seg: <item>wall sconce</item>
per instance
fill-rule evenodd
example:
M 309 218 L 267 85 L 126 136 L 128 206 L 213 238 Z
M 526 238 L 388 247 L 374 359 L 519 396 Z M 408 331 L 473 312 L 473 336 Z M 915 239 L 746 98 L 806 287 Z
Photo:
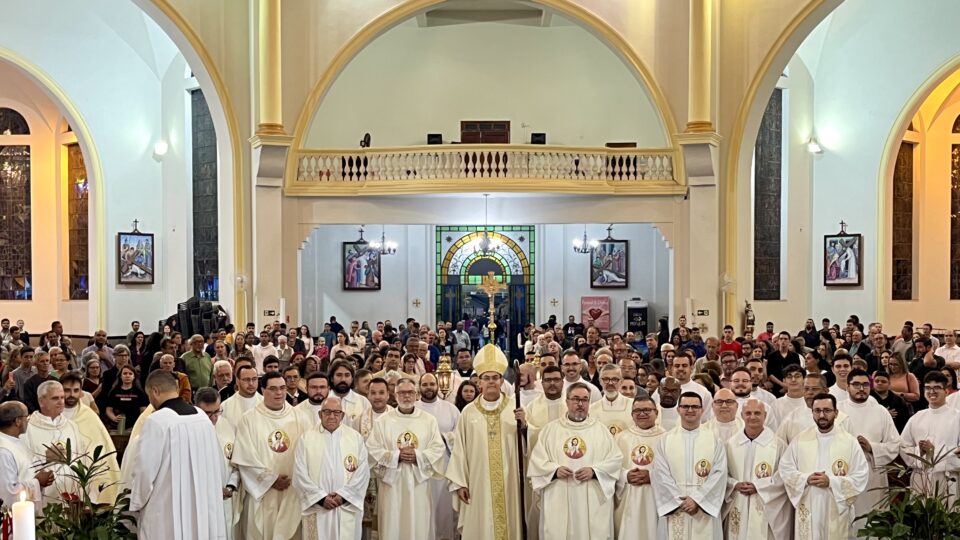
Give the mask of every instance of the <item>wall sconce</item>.
M 823 154 L 823 149 L 815 136 L 811 136 L 811 137 L 807 143 L 807 149 L 810 153 L 815 154 Z
M 153 153 L 153 157 L 157 162 L 162 161 L 163 157 L 167 154 L 169 147 L 166 141 L 161 140 L 154 143 Z

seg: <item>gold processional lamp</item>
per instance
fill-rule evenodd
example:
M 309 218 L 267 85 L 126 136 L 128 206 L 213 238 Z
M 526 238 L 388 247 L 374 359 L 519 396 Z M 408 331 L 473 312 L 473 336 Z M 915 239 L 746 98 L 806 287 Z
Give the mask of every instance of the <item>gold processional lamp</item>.
M 438 367 L 434 373 L 437 377 L 439 390 L 441 398 L 445 400 L 452 390 L 451 386 L 452 382 L 452 373 L 450 356 L 444 353 L 439 360 Z

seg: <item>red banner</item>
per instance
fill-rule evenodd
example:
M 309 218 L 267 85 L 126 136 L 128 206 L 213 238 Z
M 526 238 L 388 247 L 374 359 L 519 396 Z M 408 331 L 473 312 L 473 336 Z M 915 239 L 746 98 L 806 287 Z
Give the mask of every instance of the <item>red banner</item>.
M 609 332 L 611 323 L 610 306 L 610 296 L 581 296 L 581 318 L 582 324 L 586 327 L 595 326 L 602 332 Z

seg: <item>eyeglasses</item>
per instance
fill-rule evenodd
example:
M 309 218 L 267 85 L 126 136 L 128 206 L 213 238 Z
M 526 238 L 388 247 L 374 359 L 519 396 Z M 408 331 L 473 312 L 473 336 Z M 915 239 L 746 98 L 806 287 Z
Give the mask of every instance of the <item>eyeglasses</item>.
M 416 391 L 410 390 L 406 390 L 408 391 L 397 391 L 394 393 L 398 396 L 412 396 L 416 395 Z
M 714 400 L 713 404 L 714 403 L 721 406 L 731 406 L 736 404 L 738 402 L 734 399 L 717 399 L 719 400 Z
M 620 382 L 623 379 L 619 378 L 602 378 L 600 379 L 602 383 L 611 384 Z
M 812 411 L 814 416 L 822 416 L 830 414 L 835 412 L 835 409 L 813 409 Z
M 647 415 L 652 414 L 656 412 L 656 409 L 652 408 L 640 408 L 638 409 L 634 409 L 632 412 L 633 415 Z
M 483 376 L 479 379 L 484 382 L 497 382 L 501 380 L 501 376 Z
M 682 410 L 698 410 L 702 408 L 702 406 L 700 405 L 693 405 L 685 404 L 683 405 L 679 405 L 678 408 Z
M 937 386 L 929 385 L 925 385 L 923 389 L 927 392 L 939 392 L 944 391 L 944 387 L 943 386 L 935 385 Z
M 246 383 L 256 383 L 259 379 L 256 377 L 247 377 L 249 378 L 245 378 L 237 379 L 241 382 Z
M 870 383 L 868 382 L 857 382 L 855 383 L 851 383 L 847 384 L 852 388 L 859 389 L 865 389 L 870 387 Z
M 590 402 L 590 398 L 586 398 L 568 397 L 567 400 L 568 401 L 583 405 L 591 403 Z
M 204 411 L 206 415 L 210 418 L 213 418 L 222 414 L 223 410 L 221 407 L 220 409 L 210 412 L 212 411 Z
M 330 410 L 326 410 L 322 409 L 320 412 L 321 417 L 322 416 L 328 416 L 339 417 L 343 415 L 343 411 Z
M 558 384 L 562 383 L 563 379 L 561 378 L 553 378 L 547 379 L 545 378 L 541 380 L 542 385 L 543 384 Z

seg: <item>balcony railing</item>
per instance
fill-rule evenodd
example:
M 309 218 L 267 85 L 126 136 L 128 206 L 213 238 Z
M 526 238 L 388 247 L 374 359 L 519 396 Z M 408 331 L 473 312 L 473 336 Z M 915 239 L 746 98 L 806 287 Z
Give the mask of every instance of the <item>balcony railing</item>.
M 450 190 L 479 190 L 491 186 L 522 191 L 534 181 L 539 191 L 612 192 L 675 191 L 681 186 L 675 166 L 677 153 L 672 149 L 651 150 L 639 149 L 583 148 L 537 145 L 440 145 L 390 148 L 300 150 L 295 157 L 297 167 L 296 180 L 288 188 L 293 194 L 316 195 L 336 195 L 366 191 L 378 194 L 402 191 L 409 193 Z

